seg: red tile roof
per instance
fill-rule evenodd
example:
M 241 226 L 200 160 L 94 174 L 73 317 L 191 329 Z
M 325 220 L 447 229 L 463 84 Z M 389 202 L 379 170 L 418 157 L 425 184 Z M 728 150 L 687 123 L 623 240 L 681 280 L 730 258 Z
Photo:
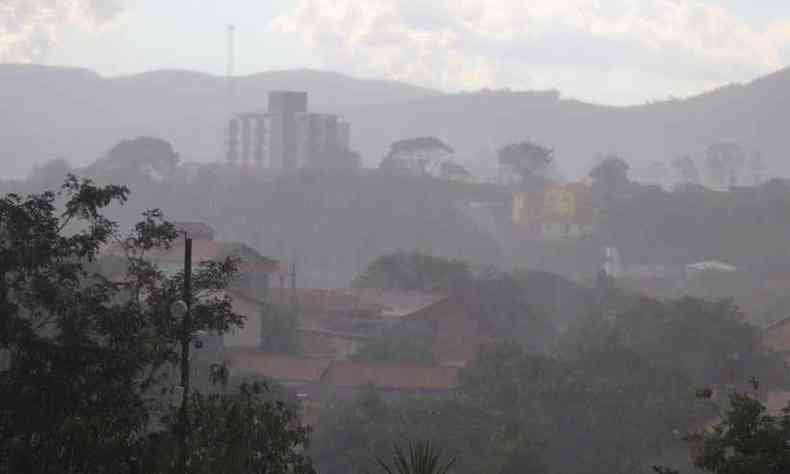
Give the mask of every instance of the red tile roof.
M 342 290 L 299 288 L 293 289 L 272 287 L 268 298 L 272 303 L 280 305 L 291 305 L 295 301 L 300 311 L 330 314 L 335 313 L 343 313 L 350 316 L 356 314 L 365 313 L 372 316 L 380 316 L 388 307 L 377 303 L 361 299 Z
M 491 341 L 485 324 L 481 323 L 473 312 L 473 308 L 478 306 L 477 302 L 462 294 L 456 294 L 402 318 L 406 321 L 422 321 L 432 323 L 434 330 L 432 348 L 433 353 L 443 364 L 462 365 L 475 357 L 481 345 Z
M 324 380 L 326 384 L 341 388 L 357 388 L 372 385 L 377 388 L 387 390 L 412 391 L 447 391 L 458 387 L 458 368 L 451 367 L 419 365 L 415 364 L 339 361 L 334 361 L 325 372 Z
M 384 311 L 384 316 L 398 317 L 413 313 L 445 299 L 447 295 L 443 293 L 411 290 L 356 289 L 343 290 L 348 294 L 360 299 L 378 304 L 387 308 Z
M 251 373 L 271 378 L 283 382 L 318 382 L 331 362 L 327 359 L 321 359 L 303 358 L 284 355 L 269 354 L 246 350 L 234 350 L 227 353 L 226 357 L 231 370 L 236 370 L 247 373 Z
M 194 239 L 204 239 L 213 240 L 215 236 L 215 230 L 210 226 L 202 222 L 172 222 L 173 225 L 180 234 L 186 233 L 190 237 Z
M 767 395 L 765 404 L 769 415 L 774 416 L 780 416 L 783 414 L 783 410 L 790 404 L 790 392 L 786 391 L 780 392 L 769 392 Z
M 244 273 L 278 273 L 283 271 L 277 261 L 268 258 L 261 255 L 255 250 L 245 244 L 239 243 L 224 242 L 205 239 L 194 239 L 192 246 L 192 260 L 194 264 L 198 264 L 210 261 L 219 261 L 229 257 L 240 257 L 239 272 Z M 152 261 L 160 263 L 182 263 L 184 258 L 184 239 L 176 239 L 169 248 L 155 248 L 146 252 L 145 257 Z M 103 255 L 120 256 L 126 255 L 118 244 L 109 246 L 102 251 Z
M 765 329 L 762 335 L 762 341 L 764 346 L 776 352 L 790 353 L 790 318 L 786 318 Z

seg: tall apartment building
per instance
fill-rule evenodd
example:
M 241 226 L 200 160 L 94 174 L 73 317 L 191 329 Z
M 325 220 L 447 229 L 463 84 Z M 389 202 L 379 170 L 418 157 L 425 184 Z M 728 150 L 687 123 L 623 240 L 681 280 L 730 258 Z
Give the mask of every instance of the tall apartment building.
M 324 167 L 339 154 L 348 152 L 350 148 L 350 125 L 335 115 L 312 113 L 307 111 L 308 97 L 306 92 L 284 91 L 273 91 L 268 94 L 268 109 L 264 112 L 238 114 L 229 121 L 227 137 L 227 162 L 232 165 L 253 165 L 260 168 L 278 171 L 294 170 L 306 166 Z

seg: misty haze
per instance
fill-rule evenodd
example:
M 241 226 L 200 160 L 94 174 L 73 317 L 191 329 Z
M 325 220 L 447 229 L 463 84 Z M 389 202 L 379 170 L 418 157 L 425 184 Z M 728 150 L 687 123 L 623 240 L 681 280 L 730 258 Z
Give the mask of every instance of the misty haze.
M 253 474 L 781 474 L 790 470 L 790 133 L 790 3 L 740 0 L 301 0 L 202 2 L 181 0 L 0 0 L 0 474 Z

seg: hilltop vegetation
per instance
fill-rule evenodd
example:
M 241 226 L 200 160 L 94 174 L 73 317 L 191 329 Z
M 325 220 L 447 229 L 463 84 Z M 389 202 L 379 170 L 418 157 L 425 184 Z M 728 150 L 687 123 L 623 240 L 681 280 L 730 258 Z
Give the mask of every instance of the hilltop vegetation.
M 410 136 L 437 136 L 454 146 L 462 164 L 470 169 L 488 168 L 495 161 L 497 149 L 528 137 L 553 148 L 565 174 L 576 177 L 587 174 L 596 153 L 616 153 L 626 158 L 640 177 L 646 176 L 655 161 L 668 165 L 679 156 L 689 155 L 702 160 L 710 143 L 733 142 L 762 151 L 769 174 L 790 174 L 790 170 L 782 159 L 786 146 L 783 124 L 787 122 L 790 99 L 790 72 L 783 70 L 744 85 L 735 85 L 683 100 L 673 100 L 629 107 L 607 107 L 563 99 L 557 92 L 482 91 L 473 93 L 446 94 L 398 83 L 358 80 L 333 73 L 304 70 L 273 72 L 237 79 L 237 102 L 232 109 L 249 110 L 262 109 L 266 90 L 283 89 L 308 90 L 317 110 L 339 112 L 352 123 L 355 148 L 369 167 L 378 163 L 392 143 Z M 10 176 L 24 176 L 30 163 L 40 163 L 63 156 L 82 166 L 102 155 L 121 136 L 158 135 L 170 142 L 190 160 L 213 162 L 223 157 L 223 135 L 227 111 L 227 84 L 220 78 L 187 71 L 159 71 L 121 78 L 102 78 L 88 71 L 14 65 L 0 66 L 0 105 L 6 113 L 0 114 L 0 155 L 30 157 L 24 161 L 3 163 Z

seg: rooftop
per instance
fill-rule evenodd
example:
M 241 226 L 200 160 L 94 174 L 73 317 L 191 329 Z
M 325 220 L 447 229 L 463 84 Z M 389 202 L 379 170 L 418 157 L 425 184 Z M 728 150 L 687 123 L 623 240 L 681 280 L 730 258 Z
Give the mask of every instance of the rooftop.
M 762 337 L 762 341 L 764 346 L 774 351 L 779 352 L 786 353 L 790 352 L 790 317 L 789 317 L 777 322 L 763 330 Z
M 443 293 L 414 290 L 393 290 L 371 289 L 350 289 L 344 291 L 348 294 L 365 301 L 373 302 L 386 308 L 383 314 L 386 317 L 395 317 L 404 316 L 415 312 L 432 305 L 448 297 Z
M 283 355 L 262 353 L 250 350 L 234 350 L 227 353 L 228 364 L 234 370 L 263 376 L 283 382 L 318 382 L 331 363 L 329 359 L 305 358 Z
M 172 222 L 173 225 L 179 234 L 187 234 L 188 237 L 195 239 L 200 239 L 213 240 L 215 236 L 215 232 L 213 228 L 207 224 L 202 222 Z
M 269 298 L 272 303 L 280 305 L 290 305 L 295 302 L 301 311 L 325 313 L 345 313 L 349 315 L 364 313 L 380 316 L 388 307 L 374 301 L 364 300 L 343 290 L 300 288 L 292 289 L 291 288 L 271 288 Z
M 194 264 L 198 264 L 211 261 L 220 261 L 230 257 L 236 257 L 240 259 L 239 269 L 240 273 L 278 273 L 283 271 L 277 261 L 266 257 L 247 245 L 242 243 L 217 241 L 206 239 L 194 239 L 192 245 L 192 260 Z M 184 259 L 184 249 L 185 245 L 183 239 L 176 239 L 169 248 L 155 248 L 146 252 L 146 258 L 160 264 L 181 264 Z M 103 250 L 102 254 L 106 256 L 125 256 L 123 249 L 117 244 L 113 244 Z

